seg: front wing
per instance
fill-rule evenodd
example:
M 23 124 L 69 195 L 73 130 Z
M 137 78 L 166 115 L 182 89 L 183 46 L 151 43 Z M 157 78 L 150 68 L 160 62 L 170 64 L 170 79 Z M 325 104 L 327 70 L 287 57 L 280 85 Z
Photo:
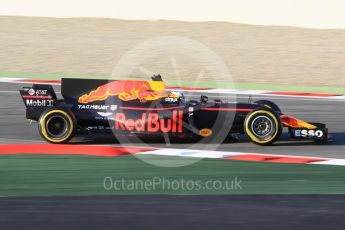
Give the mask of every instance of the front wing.
M 284 126 L 289 128 L 289 131 L 291 138 L 298 139 L 309 139 L 313 140 L 317 142 L 323 142 L 323 143 L 331 141 L 331 137 L 325 124 L 319 123 L 310 123 L 296 118 L 292 116 L 286 115 L 281 115 L 281 119 Z

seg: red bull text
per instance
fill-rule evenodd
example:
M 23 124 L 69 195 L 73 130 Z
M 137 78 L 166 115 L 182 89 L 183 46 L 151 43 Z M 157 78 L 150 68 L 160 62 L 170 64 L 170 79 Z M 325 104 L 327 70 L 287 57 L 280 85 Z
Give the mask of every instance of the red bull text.
M 142 113 L 141 118 L 136 120 L 132 119 L 127 119 L 125 113 L 117 113 L 115 116 L 115 129 L 120 130 L 134 131 L 141 132 L 157 132 L 170 133 L 168 132 L 175 133 L 182 133 L 183 129 L 183 111 L 173 111 L 171 119 L 167 118 L 159 118 L 159 115 L 156 113 Z

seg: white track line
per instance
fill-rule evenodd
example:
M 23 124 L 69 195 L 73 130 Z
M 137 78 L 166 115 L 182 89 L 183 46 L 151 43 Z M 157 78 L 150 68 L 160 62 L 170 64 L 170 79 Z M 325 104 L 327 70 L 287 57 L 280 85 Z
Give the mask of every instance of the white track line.
M 172 156 L 186 157 L 201 158 L 208 158 L 219 159 L 223 158 L 227 156 L 234 156 L 243 155 L 244 153 L 236 153 L 220 151 L 197 150 L 189 149 L 178 149 L 163 148 L 155 150 L 151 151 L 147 151 L 139 154 L 149 155 L 153 155 Z
M 314 100 L 320 101 L 341 102 L 345 102 L 345 98 L 340 100 L 340 99 L 321 98 L 305 97 L 289 97 L 285 96 L 259 95 L 243 95 L 239 94 L 234 96 L 227 95 L 229 96 L 223 95 L 208 95 L 210 94 L 206 95 L 210 98 L 221 99 L 234 99 L 238 98 L 243 99 L 249 99 L 250 96 L 252 96 L 252 101 L 256 100 L 257 99 L 268 99 L 287 100 L 309 101 L 316 101 Z M 184 95 L 187 96 L 192 96 L 194 95 L 186 94 Z M 228 101 L 223 101 L 226 102 Z
M 268 155 L 274 157 L 294 157 L 298 158 L 315 159 L 315 158 L 325 160 L 332 160 L 332 158 L 316 157 L 305 156 L 297 155 L 285 155 L 273 154 L 251 153 L 237 152 L 209 150 L 186 149 L 184 149 L 162 148 L 160 148 L 152 151 L 148 151 L 144 153 L 139 153 L 142 154 L 153 154 L 158 155 L 160 154 L 174 156 L 196 157 L 213 158 L 220 158 L 232 156 L 237 156 L 247 154 L 252 154 L 260 156 L 266 156 Z
M 266 95 L 268 96 L 262 95 L 243 95 L 239 94 L 239 95 L 232 94 L 236 96 L 234 98 L 248 99 L 250 97 L 248 96 L 253 96 L 253 100 L 256 98 L 275 98 L 279 100 L 291 100 L 292 98 L 296 100 L 303 101 L 313 101 L 318 100 L 322 101 L 341 102 L 345 102 L 345 98 L 340 100 L 340 99 L 321 98 L 317 98 L 299 97 L 292 97 L 278 96 Z M 222 95 L 206 95 L 210 98 L 229 99 L 233 99 L 233 97 Z M 16 91 L 14 91 L 0 90 L 0 93 L 7 94 L 19 94 L 19 89 Z M 56 93 L 58 94 L 62 93 L 57 91 Z M 188 94 L 184 96 L 193 96 Z
M 317 96 L 313 96 L 293 95 L 278 95 L 272 94 L 270 93 L 274 91 L 249 90 L 243 90 L 223 89 L 213 89 L 209 90 L 181 90 L 179 91 L 190 92 L 197 92 L 205 94 L 205 93 L 216 94 L 222 94 L 235 95 L 233 94 L 242 95 L 248 95 L 248 96 L 252 95 L 259 96 L 277 98 L 275 97 L 284 98 L 302 98 L 307 99 L 305 98 L 312 99 L 319 99 L 337 101 L 344 101 L 345 99 L 345 95 L 337 96 L 329 96 L 325 97 Z
M 345 159 L 330 159 L 329 160 L 318 162 L 314 162 L 310 164 L 326 165 L 344 166 L 345 166 Z
M 18 81 L 25 80 L 24 78 L 12 78 L 0 77 L 0 82 L 11 83 L 21 83 Z
M 0 89 L 0 93 L 12 94 L 17 93 L 15 94 L 19 94 L 19 90 L 15 91 L 1 91 Z
M 205 150 L 183 149 L 160 148 L 155 150 L 138 153 L 136 154 L 149 155 L 171 156 L 182 157 L 202 158 L 213 159 L 222 159 L 226 157 L 237 156 L 252 155 L 276 157 L 287 158 L 292 158 L 315 159 L 322 160 L 318 162 L 306 163 L 309 164 L 330 165 L 341 166 L 345 166 L 345 159 L 337 159 L 318 157 L 303 156 L 295 155 L 285 155 L 269 154 L 249 153 L 237 152 L 215 151 Z

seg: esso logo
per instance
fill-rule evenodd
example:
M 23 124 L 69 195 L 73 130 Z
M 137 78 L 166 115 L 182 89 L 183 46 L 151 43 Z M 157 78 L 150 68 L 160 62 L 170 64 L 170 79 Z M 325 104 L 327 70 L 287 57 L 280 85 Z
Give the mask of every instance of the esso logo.
M 320 138 L 324 136 L 324 132 L 321 130 L 295 130 L 295 136 L 300 137 L 315 137 Z

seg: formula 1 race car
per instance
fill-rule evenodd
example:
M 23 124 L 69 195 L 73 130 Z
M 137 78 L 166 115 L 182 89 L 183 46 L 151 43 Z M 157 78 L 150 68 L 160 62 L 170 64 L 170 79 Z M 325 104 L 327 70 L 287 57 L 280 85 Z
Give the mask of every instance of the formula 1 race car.
M 200 101 L 191 100 L 187 101 L 182 92 L 167 91 L 160 75 L 155 75 L 151 81 L 137 80 L 64 79 L 62 79 L 61 92 L 63 99 L 58 99 L 51 85 L 45 85 L 35 84 L 31 87 L 23 87 L 20 93 L 26 107 L 26 118 L 38 122 L 40 135 L 47 141 L 53 143 L 66 143 L 75 135 L 95 134 L 100 133 L 118 136 L 142 136 L 146 137 L 165 136 L 176 138 L 184 138 L 187 142 L 190 137 L 222 142 L 225 137 L 235 134 L 246 134 L 253 143 L 260 145 L 271 145 L 281 137 L 283 127 L 288 127 L 291 138 L 300 139 L 304 138 L 311 139 L 325 144 L 329 138 L 328 130 L 324 124 L 306 122 L 282 113 L 280 109 L 275 103 L 266 100 L 244 103 L 225 103 L 220 100 L 210 102 L 207 96 L 201 95 Z

